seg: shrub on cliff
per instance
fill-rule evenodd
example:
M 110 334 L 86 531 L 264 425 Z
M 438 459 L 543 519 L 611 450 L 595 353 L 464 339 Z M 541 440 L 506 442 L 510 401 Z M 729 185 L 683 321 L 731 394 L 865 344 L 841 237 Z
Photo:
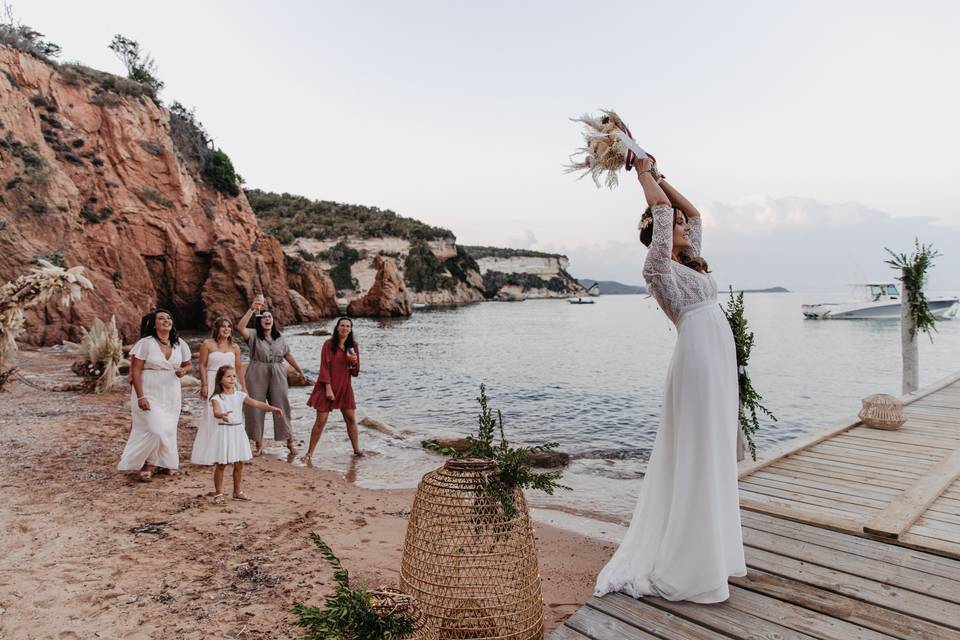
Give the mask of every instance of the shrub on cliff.
M 441 262 L 434 254 L 425 242 L 421 241 L 412 244 L 404 264 L 404 276 L 406 284 L 418 292 L 436 290 L 443 286 L 450 288 L 455 285 L 455 281 L 446 274 L 446 270 Z
M 340 241 L 336 245 L 320 253 L 315 257 L 335 264 L 330 270 L 329 274 L 337 290 L 350 289 L 355 290 L 359 288 L 359 283 L 352 275 L 352 264 L 358 261 L 361 257 L 360 252 L 350 247 L 344 241 Z
M 247 198 L 264 229 L 286 244 L 298 237 L 321 239 L 330 239 L 347 236 L 364 238 L 393 236 L 413 241 L 417 240 L 456 239 L 450 230 L 431 226 L 414 219 L 401 216 L 392 211 L 371 207 L 327 201 L 314 201 L 301 196 L 266 192 L 256 189 L 245 190 Z
M 212 151 L 207 157 L 202 174 L 205 180 L 220 192 L 231 197 L 237 197 L 240 193 L 238 179 L 230 158 L 222 151 L 218 149 Z
M 156 77 L 157 68 L 155 60 L 147 53 L 141 50 L 140 45 L 136 40 L 129 39 L 117 33 L 108 46 L 116 55 L 126 67 L 129 79 L 139 83 L 148 88 L 148 94 L 156 100 L 158 92 L 163 88 L 164 83 Z
M 58 57 L 61 52 L 61 46 L 44 39 L 44 34 L 38 32 L 28 26 L 21 23 L 19 19 L 14 16 L 11 3 L 4 3 L 0 20 L 0 44 L 12 47 L 47 62 L 52 62 L 52 59 Z

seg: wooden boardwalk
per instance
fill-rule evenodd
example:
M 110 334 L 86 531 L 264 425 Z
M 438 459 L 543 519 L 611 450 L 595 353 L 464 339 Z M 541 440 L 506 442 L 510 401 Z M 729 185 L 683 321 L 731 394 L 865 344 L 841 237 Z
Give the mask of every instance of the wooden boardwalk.
M 767 452 L 757 461 L 745 461 L 740 468 L 741 511 L 748 576 L 730 579 L 731 599 L 721 604 L 676 603 L 657 598 L 633 599 L 618 593 L 592 599 L 550 635 L 550 640 L 716 639 L 736 638 L 849 640 L 891 638 L 960 640 L 960 373 L 905 398 L 909 421 L 897 431 L 874 430 L 855 422 L 817 430 Z

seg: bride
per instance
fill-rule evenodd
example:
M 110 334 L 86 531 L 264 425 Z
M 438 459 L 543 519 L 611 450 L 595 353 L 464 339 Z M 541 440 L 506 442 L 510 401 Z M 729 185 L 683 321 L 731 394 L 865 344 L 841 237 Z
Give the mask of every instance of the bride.
M 735 349 L 732 333 L 717 300 L 717 286 L 700 254 L 702 228 L 699 212 L 657 172 L 652 157 L 634 163 L 649 206 L 640 220 L 640 239 L 649 249 L 642 272 L 649 291 L 677 329 L 677 339 L 667 376 L 662 417 L 637 504 L 628 531 L 618 549 L 598 577 L 594 595 L 620 591 L 637 598 L 648 595 L 702 603 L 722 602 L 729 597 L 727 577 L 746 575 L 738 497 L 736 449 L 738 426 L 738 388 Z

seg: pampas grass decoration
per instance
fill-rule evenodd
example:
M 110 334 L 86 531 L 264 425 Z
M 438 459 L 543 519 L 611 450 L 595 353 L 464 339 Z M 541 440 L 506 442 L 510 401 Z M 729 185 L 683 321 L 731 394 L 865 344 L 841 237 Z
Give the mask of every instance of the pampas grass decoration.
M 7 354 L 16 350 L 16 339 L 24 329 L 24 309 L 45 303 L 56 296 L 60 296 L 60 303 L 65 306 L 76 300 L 80 299 L 84 290 L 93 290 L 93 285 L 83 274 L 84 268 L 80 266 L 64 269 L 44 260 L 38 260 L 38 266 L 31 272 L 5 284 L 0 289 L 0 370 L 3 367 Z
M 86 358 L 89 370 L 88 376 L 91 380 L 92 391 L 97 394 L 110 390 L 119 371 L 119 367 L 123 358 L 122 341 L 116 326 L 115 317 L 112 316 L 109 324 L 104 323 L 100 318 L 95 319 L 90 331 L 85 330 L 80 347 Z
M 601 110 L 602 116 L 596 117 L 590 114 L 584 114 L 578 118 L 570 118 L 574 122 L 578 122 L 584 125 L 583 136 L 585 146 L 577 149 L 570 157 L 570 164 L 566 165 L 564 173 L 582 172 L 578 179 L 590 175 L 597 187 L 601 188 L 601 178 L 609 189 L 615 188 L 619 183 L 618 172 L 627 167 L 628 158 L 632 155 L 622 140 L 612 132 L 619 130 L 628 133 L 630 132 L 623 121 L 613 110 Z

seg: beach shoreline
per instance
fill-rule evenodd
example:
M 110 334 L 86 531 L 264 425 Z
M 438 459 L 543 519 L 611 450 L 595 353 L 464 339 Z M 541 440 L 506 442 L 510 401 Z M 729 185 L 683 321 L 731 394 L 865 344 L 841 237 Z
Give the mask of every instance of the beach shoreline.
M 366 489 L 354 482 L 363 472 L 363 461 L 343 473 L 298 467 L 265 455 L 245 468 L 244 489 L 254 501 L 212 504 L 212 470 L 187 463 L 195 432 L 195 416 L 183 414 L 178 433 L 182 475 L 139 484 L 115 469 L 130 427 L 129 396 L 122 387 L 98 397 L 70 391 L 41 391 L 14 380 L 0 396 L 0 524 L 5 533 L 0 544 L 0 638 L 295 638 L 301 635 L 289 610 L 295 600 L 318 605 L 332 588 L 332 573 L 306 537 L 314 530 L 336 551 L 355 580 L 370 586 L 397 585 L 406 521 L 415 491 L 408 489 Z M 536 525 L 547 631 L 557 626 L 589 597 L 596 574 L 613 551 L 613 543 L 570 531 L 537 521 Z M 68 369 L 74 357 L 52 349 L 19 351 L 14 358 L 23 375 L 47 388 L 79 380 Z

